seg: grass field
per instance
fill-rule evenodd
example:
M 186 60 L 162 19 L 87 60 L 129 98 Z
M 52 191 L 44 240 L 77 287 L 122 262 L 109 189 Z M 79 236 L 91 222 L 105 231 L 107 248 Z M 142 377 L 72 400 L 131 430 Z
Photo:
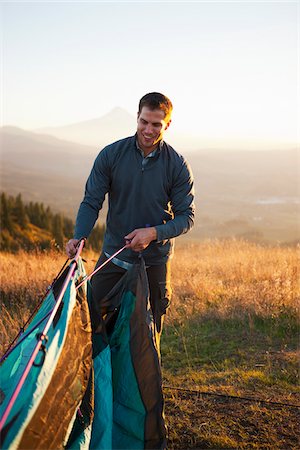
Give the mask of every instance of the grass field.
M 178 245 L 172 266 L 173 292 L 172 304 L 168 312 L 162 338 L 162 363 L 166 404 L 166 419 L 169 431 L 169 449 L 292 449 L 299 449 L 299 417 L 300 409 L 292 406 L 300 403 L 299 372 L 299 272 L 299 249 L 286 247 L 264 247 L 242 241 L 231 240 L 227 241 L 209 241 L 199 244 Z M 1 296 L 3 303 L 1 320 L 2 350 L 17 331 L 65 260 L 65 256 L 54 253 L 38 253 L 29 255 L 22 253 L 17 255 L 1 254 Z M 84 256 L 87 260 L 86 267 L 88 271 L 95 265 L 96 255 L 88 253 Z

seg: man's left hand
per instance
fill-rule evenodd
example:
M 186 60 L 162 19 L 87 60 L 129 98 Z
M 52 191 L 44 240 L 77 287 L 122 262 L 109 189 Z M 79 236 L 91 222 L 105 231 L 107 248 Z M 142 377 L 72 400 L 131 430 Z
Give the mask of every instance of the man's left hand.
M 157 232 L 155 227 L 150 227 L 148 228 L 142 228 L 136 229 L 127 235 L 125 237 L 126 240 L 130 240 L 130 243 L 127 244 L 127 248 L 129 248 L 137 252 L 143 251 L 152 241 L 157 239 Z

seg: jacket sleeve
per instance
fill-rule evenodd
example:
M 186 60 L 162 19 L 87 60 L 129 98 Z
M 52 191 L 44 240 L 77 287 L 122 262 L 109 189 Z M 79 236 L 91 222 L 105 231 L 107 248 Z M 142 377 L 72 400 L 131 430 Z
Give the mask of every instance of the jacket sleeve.
M 171 208 L 173 215 L 173 219 L 164 224 L 156 226 L 157 234 L 157 242 L 172 238 L 188 232 L 194 224 L 194 215 L 195 211 L 194 200 L 194 181 L 191 169 L 188 163 L 183 158 L 182 161 L 174 176 L 171 190 L 170 199 Z
M 106 194 L 109 190 L 110 182 L 110 169 L 107 148 L 104 148 L 99 154 L 96 159 L 86 184 L 84 198 L 80 205 L 77 216 L 76 221 L 74 236 L 75 239 L 79 239 L 83 237 L 88 237 L 93 228 L 103 204 Z

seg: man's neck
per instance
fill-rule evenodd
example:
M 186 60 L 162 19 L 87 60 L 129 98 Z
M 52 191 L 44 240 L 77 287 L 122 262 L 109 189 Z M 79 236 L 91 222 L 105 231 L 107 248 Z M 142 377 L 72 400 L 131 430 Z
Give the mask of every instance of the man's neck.
M 140 143 L 138 139 L 137 140 L 137 145 L 139 149 L 143 152 L 144 157 L 148 157 L 147 156 L 158 148 L 160 141 L 156 143 L 156 144 L 149 148 L 144 148 Z

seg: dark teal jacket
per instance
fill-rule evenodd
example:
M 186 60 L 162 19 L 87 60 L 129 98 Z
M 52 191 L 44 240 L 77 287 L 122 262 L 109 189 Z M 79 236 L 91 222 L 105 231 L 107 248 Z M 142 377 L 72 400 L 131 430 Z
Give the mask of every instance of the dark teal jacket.
M 136 145 L 136 135 L 118 141 L 107 146 L 100 152 L 95 161 L 86 185 L 85 195 L 78 212 L 75 230 L 75 238 L 88 237 L 97 219 L 106 194 L 108 192 L 108 210 L 103 247 L 103 251 L 111 255 L 124 245 L 124 237 L 136 228 L 155 226 L 157 231 L 157 241 L 153 241 L 143 252 L 143 256 L 147 265 L 155 265 L 165 263 L 172 254 L 173 250 L 173 238 L 188 231 L 193 226 L 194 218 L 194 203 L 193 178 L 191 170 L 186 160 L 165 142 L 161 141 L 154 157 L 149 159 L 146 165 L 142 165 L 143 156 Z M 133 263 L 138 254 L 127 248 L 117 258 Z

